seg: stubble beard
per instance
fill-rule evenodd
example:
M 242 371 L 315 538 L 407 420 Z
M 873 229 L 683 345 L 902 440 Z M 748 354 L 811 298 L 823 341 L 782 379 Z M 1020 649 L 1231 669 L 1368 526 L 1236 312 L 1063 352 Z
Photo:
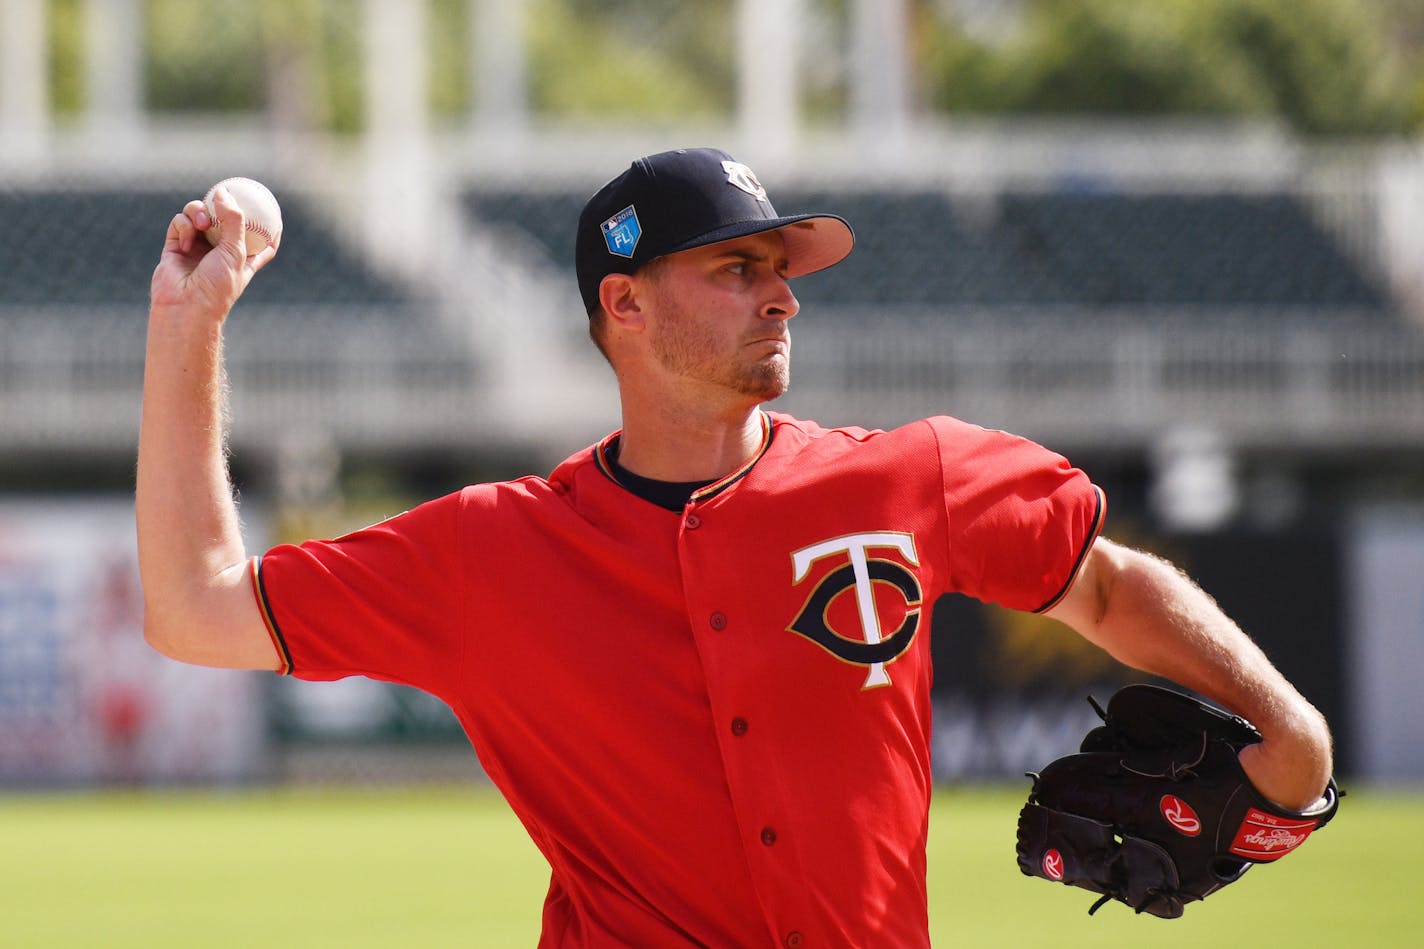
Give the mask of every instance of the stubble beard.
M 725 345 L 713 334 L 702 331 L 694 320 L 685 312 L 680 312 L 675 319 L 665 321 L 653 343 L 653 351 L 664 368 L 672 373 L 724 388 L 762 402 L 773 400 L 786 393 L 790 386 L 789 351 L 779 356 L 766 355 L 750 363 L 744 361 L 745 351 L 739 348 L 738 354 L 742 359 L 729 359 L 721 347 Z
M 763 401 L 771 401 L 785 394 L 790 388 L 789 354 L 783 358 L 764 361 L 754 367 L 755 372 L 745 375 L 756 377 L 745 380 L 749 383 L 738 390 L 745 395 L 758 397 Z

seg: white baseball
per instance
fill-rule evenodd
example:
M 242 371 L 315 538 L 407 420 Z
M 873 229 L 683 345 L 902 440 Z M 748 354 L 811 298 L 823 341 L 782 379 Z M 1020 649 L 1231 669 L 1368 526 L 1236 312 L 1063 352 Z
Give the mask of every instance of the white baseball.
M 256 180 L 244 177 L 231 177 L 218 182 L 206 194 L 203 203 L 211 224 L 205 233 L 209 242 L 216 246 L 221 238 L 221 230 L 213 200 L 216 189 L 225 187 L 243 212 L 245 220 L 245 254 L 250 257 L 260 252 L 266 247 L 277 243 L 282 233 L 281 210 L 276 198 L 268 188 Z

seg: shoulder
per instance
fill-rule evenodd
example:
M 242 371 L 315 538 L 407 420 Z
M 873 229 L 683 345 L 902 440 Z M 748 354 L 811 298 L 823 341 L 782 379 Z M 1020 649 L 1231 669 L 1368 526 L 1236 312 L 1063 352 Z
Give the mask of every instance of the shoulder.
M 618 487 L 607 469 L 602 450 L 614 436 L 610 436 L 597 443 L 580 450 L 559 463 L 548 476 L 530 475 L 509 480 L 470 485 L 458 492 L 461 510 L 483 513 L 525 514 L 538 509 L 561 510 L 578 506 L 578 498 L 599 497 L 612 492 Z
M 981 437 L 1008 436 L 947 416 L 936 416 L 917 420 L 890 429 L 868 428 L 851 425 L 828 427 L 814 421 L 801 419 L 782 413 L 768 413 L 775 425 L 776 439 L 797 446 L 852 449 L 860 447 L 902 450 L 915 443 L 930 444 L 947 441 L 965 444 Z
M 1066 464 L 1066 460 L 1058 453 L 1024 436 L 967 422 L 947 416 L 936 416 L 922 420 L 921 424 L 932 434 L 947 465 L 982 466 L 1001 468 L 1007 465 L 1011 468 L 1046 466 L 1056 468 Z
M 766 463 L 759 465 L 761 478 L 783 488 L 807 485 L 833 485 L 842 490 L 883 491 L 889 487 L 937 489 L 942 483 L 944 465 L 941 446 L 931 427 L 922 420 L 888 429 L 847 426 L 827 427 L 814 422 L 778 415 L 773 417 L 775 433 Z
M 1075 470 L 1063 456 L 1027 438 L 944 415 L 922 418 L 891 429 L 871 429 L 852 426 L 828 428 L 816 423 L 776 413 L 776 446 L 781 460 L 802 469 L 833 462 L 897 472 L 902 478 L 916 471 L 933 474 L 947 486 L 1011 482 L 1042 477 L 1061 478 Z

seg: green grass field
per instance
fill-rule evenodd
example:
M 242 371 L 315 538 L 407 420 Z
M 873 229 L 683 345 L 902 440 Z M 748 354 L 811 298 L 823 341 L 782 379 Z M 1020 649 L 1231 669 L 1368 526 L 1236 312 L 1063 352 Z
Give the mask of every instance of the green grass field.
M 0 796 L 0 947 L 533 947 L 548 870 L 504 804 L 488 790 L 477 788 L 364 789 Z M 1418 946 L 1424 927 L 1424 895 L 1416 852 L 1424 842 L 1424 797 L 1353 791 L 1336 822 L 1281 864 L 1254 869 L 1245 879 L 1172 921 L 1136 916 L 1116 902 L 1088 918 L 1091 893 L 1020 876 L 1013 855 L 1014 822 L 1024 789 L 945 789 L 936 798 L 929 855 L 932 925 L 936 946 L 987 947 L 1223 946 L 1260 944 L 1341 949 Z

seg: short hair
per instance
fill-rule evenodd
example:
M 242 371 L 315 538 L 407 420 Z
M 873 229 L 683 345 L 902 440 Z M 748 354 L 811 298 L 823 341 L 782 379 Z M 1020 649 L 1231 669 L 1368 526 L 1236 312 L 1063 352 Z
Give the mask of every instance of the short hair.
M 600 303 L 588 312 L 588 335 L 595 346 L 607 361 L 612 364 L 606 343 L 608 316 Z M 633 275 L 655 280 L 659 279 L 666 265 L 670 255 L 663 255 L 650 260 L 640 267 Z
M 600 304 L 588 313 L 588 336 L 603 357 L 612 364 L 606 345 L 607 313 Z

